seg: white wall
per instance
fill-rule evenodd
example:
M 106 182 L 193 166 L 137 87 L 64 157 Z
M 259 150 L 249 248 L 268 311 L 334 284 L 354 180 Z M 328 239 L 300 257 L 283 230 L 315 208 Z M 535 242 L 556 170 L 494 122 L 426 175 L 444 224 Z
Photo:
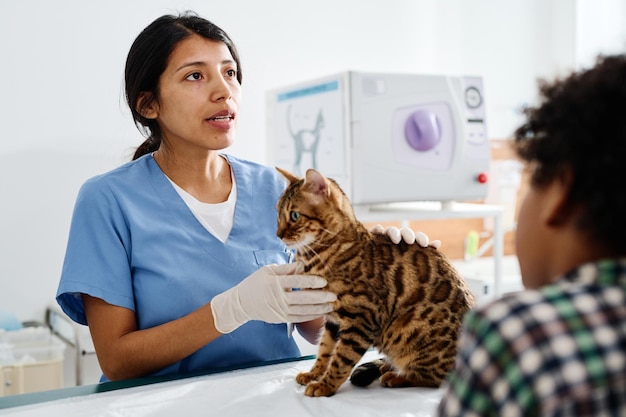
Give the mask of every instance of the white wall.
M 534 99 L 535 81 L 575 67 L 575 2 L 567 0 L 413 0 L 327 0 L 305 1 L 281 0 L 182 1 L 146 0 L 112 0 L 93 2 L 78 0 L 0 0 L 0 199 L 0 307 L 14 312 L 22 320 L 42 320 L 45 306 L 53 300 L 62 263 L 72 207 L 78 187 L 85 179 L 127 160 L 133 148 L 141 142 L 123 102 L 122 80 L 125 55 L 135 35 L 159 15 L 191 8 L 224 28 L 237 43 L 243 60 L 244 98 L 237 141 L 228 152 L 256 161 L 265 162 L 265 94 L 266 90 L 345 70 L 463 74 L 481 74 L 485 80 L 488 124 L 492 138 L 506 137 L 517 123 L 516 108 Z
M 606 54 L 623 53 L 626 49 L 626 3 L 622 0 L 576 0 L 576 27 L 575 58 L 576 68 L 584 68 L 593 65 L 599 52 Z

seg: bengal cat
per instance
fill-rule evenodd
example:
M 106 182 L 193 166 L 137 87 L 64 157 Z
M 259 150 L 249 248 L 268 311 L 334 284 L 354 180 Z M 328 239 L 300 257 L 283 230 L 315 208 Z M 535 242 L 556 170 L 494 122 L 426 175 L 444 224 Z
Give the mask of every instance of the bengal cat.
M 386 235 L 370 233 L 356 218 L 349 200 L 334 180 L 326 178 L 314 169 L 309 169 L 303 180 L 277 167 L 290 183 L 278 203 L 278 223 L 277 236 L 297 252 L 296 260 L 303 262 L 305 272 L 322 276 L 328 281 L 328 290 L 337 294 L 334 311 L 327 316 L 316 360 L 311 370 L 297 375 L 296 382 L 306 386 L 305 396 L 331 396 L 350 375 L 354 366 L 373 345 L 385 358 L 359 366 L 352 375 L 351 382 L 363 387 L 379 377 L 384 387 L 438 387 L 452 368 L 457 350 L 457 341 L 464 314 L 473 306 L 474 297 L 460 276 L 442 253 L 435 248 L 391 242 Z

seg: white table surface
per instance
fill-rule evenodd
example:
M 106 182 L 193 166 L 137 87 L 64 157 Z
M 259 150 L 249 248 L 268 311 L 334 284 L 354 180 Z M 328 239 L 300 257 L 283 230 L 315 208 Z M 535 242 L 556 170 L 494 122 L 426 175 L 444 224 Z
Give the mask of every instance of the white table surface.
M 114 416 L 118 417 L 169 416 L 268 416 L 276 417 L 289 416 L 334 416 L 349 417 L 382 416 L 391 417 L 395 416 L 410 417 L 432 416 L 442 394 L 442 389 L 414 388 L 382 388 L 377 381 L 367 388 L 354 387 L 347 381 L 333 397 L 311 398 L 304 395 L 304 387 L 295 382 L 295 377 L 298 373 L 311 367 L 313 359 L 301 361 L 282 363 L 122 389 L 9 408 L 0 411 L 0 415 L 19 417 L 42 416 Z M 368 352 L 364 360 L 370 360 L 377 355 L 373 352 Z

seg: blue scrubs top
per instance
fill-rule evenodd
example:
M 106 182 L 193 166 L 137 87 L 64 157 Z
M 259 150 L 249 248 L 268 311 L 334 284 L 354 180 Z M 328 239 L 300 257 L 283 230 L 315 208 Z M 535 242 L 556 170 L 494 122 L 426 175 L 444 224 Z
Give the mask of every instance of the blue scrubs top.
M 292 252 L 276 237 L 277 222 L 276 203 L 286 185 L 284 179 L 272 168 L 228 156 L 238 187 L 233 227 L 225 244 L 217 239 L 200 224 L 160 169 L 150 154 L 89 180 L 81 188 L 75 205 L 65 259 L 56 299 L 66 314 L 78 323 L 87 324 L 80 294 L 86 294 L 135 312 L 139 329 L 150 328 L 184 316 L 209 302 L 213 296 L 234 286 L 262 266 L 273 263 L 287 263 Z M 293 339 L 289 337 L 286 325 L 251 321 L 229 334 L 221 336 L 185 359 L 161 370 L 153 375 L 170 374 L 300 356 L 299 350 Z

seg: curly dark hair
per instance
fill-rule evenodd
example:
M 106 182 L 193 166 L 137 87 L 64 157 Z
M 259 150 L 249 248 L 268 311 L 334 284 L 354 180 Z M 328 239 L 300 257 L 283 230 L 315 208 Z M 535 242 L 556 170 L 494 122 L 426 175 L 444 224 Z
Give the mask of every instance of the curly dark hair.
M 531 169 L 531 185 L 540 187 L 559 177 L 566 169 L 571 169 L 573 180 L 567 202 L 578 209 L 577 226 L 591 238 L 620 254 L 626 254 L 626 190 L 624 186 L 624 173 L 626 165 L 626 55 L 611 56 L 600 56 L 593 68 L 573 73 L 565 78 L 552 82 L 540 81 L 539 86 L 542 101 L 539 106 L 526 109 L 527 121 L 515 131 L 514 148 L 520 158 L 526 162 Z

